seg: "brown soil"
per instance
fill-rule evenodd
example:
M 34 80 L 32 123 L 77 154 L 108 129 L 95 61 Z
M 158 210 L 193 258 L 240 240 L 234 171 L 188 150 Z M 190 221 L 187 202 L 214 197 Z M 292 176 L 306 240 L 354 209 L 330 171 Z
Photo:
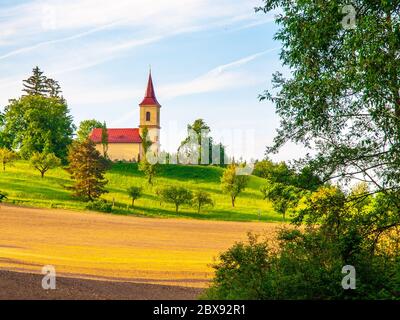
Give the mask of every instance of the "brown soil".
M 191 300 L 196 299 L 202 290 L 196 288 L 135 283 L 91 280 L 72 278 L 57 277 L 56 286 L 56 290 L 44 290 L 41 285 L 43 275 L 30 274 L 6 271 L 0 271 L 0 300 L 94 300 Z

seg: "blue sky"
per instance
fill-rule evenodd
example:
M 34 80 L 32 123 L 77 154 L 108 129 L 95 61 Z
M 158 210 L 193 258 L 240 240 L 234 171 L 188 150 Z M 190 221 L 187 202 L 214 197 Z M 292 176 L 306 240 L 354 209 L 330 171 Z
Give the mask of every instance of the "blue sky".
M 256 96 L 271 86 L 271 76 L 274 71 L 286 72 L 279 61 L 280 44 L 272 40 L 277 28 L 273 21 L 273 16 L 254 12 L 254 7 L 262 4 L 261 0 L 120 0 L 116 1 L 100 0 L 51 0 L 30 1 L 0 0 L 0 106 L 5 106 L 9 98 L 19 97 L 21 93 L 21 81 L 29 76 L 33 67 L 37 65 L 49 76 L 60 82 L 76 124 L 85 119 L 95 118 L 101 121 L 106 121 L 109 127 L 138 127 L 139 118 L 138 104 L 143 97 L 147 80 L 148 70 L 151 64 L 157 98 L 162 105 L 161 113 L 162 125 L 161 141 L 163 149 L 173 151 L 183 138 L 187 124 L 202 117 L 210 126 L 216 140 L 222 139 L 232 154 L 248 159 L 263 157 L 266 145 L 270 144 L 279 121 L 274 112 L 274 106 L 267 102 L 259 102 Z M 302 147 L 288 146 L 275 159 L 287 160 L 298 156 Z

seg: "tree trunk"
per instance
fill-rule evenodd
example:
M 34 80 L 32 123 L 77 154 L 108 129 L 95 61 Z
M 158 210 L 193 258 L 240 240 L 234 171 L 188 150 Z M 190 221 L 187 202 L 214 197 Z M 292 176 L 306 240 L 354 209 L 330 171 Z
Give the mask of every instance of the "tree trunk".
M 176 205 L 176 213 L 178 213 L 179 205 Z
M 233 197 L 231 198 L 232 202 L 232 207 L 235 207 L 235 198 Z
M 200 214 L 201 206 L 201 204 L 199 202 L 198 209 L 198 214 Z
M 135 200 L 133 198 L 132 200 L 132 208 L 134 208 L 134 204 Z
M 41 171 L 41 177 L 43 180 L 45 172 L 43 171 Z

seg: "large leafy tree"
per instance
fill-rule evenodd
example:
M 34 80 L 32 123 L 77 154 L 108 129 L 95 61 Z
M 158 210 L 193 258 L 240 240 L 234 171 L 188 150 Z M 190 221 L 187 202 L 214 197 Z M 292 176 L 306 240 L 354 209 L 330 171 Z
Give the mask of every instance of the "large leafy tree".
M 327 180 L 337 177 L 362 180 L 370 184 L 373 192 L 385 192 L 400 209 L 399 189 L 400 185 L 400 77 L 399 69 L 400 61 L 400 2 L 387 0 L 377 1 L 358 0 L 352 1 L 353 7 L 345 7 L 346 2 L 337 0 L 294 1 L 278 0 L 264 0 L 265 5 L 258 9 L 267 12 L 280 8 L 276 21 L 280 28 L 275 37 L 282 42 L 281 60 L 292 72 L 286 77 L 279 73 L 275 74 L 273 80 L 274 89 L 263 94 L 260 99 L 269 99 L 275 104 L 277 113 L 281 118 L 281 124 L 273 145 L 267 152 L 275 152 L 288 141 L 300 143 L 315 150 L 315 154 L 305 160 Z M 352 24 L 351 8 L 354 8 L 355 16 Z
M 92 130 L 96 128 L 102 128 L 103 126 L 104 125 L 100 122 L 94 119 L 89 119 L 91 120 L 83 120 L 80 124 L 77 133 L 77 140 L 81 141 L 81 142 L 87 139 Z
M 54 153 L 57 157 L 65 159 L 67 154 L 67 148 L 71 141 L 74 128 L 72 117 L 67 106 L 61 99 L 57 98 L 46 97 L 39 95 L 29 95 L 16 100 L 12 100 L 9 105 L 5 108 L 4 121 L 4 125 L 2 135 L 8 146 L 14 149 L 19 149 L 20 153 L 23 158 L 29 158 L 33 152 L 41 152 Z
M 54 153 L 56 156 L 65 160 L 67 153 L 67 148 L 72 140 L 72 135 L 75 129 L 71 116 L 65 100 L 61 94 L 61 89 L 59 83 L 53 79 L 49 78 L 37 67 L 34 67 L 32 76 L 23 81 L 23 91 L 25 95 L 18 99 L 11 99 L 9 105 L 5 107 L 4 113 L 0 116 L 1 124 L 0 143 L 6 147 L 20 150 L 21 157 L 29 158 L 33 152 L 37 152 Z
M 95 145 L 91 140 L 88 139 L 82 142 L 74 141 L 70 147 L 68 156 L 69 166 L 67 169 L 75 183 L 72 188 L 74 191 L 74 195 L 88 201 L 92 201 L 99 197 L 103 194 L 109 192 L 105 189 L 105 185 L 109 182 L 104 177 L 104 175 L 109 166 L 108 161 L 96 150 Z

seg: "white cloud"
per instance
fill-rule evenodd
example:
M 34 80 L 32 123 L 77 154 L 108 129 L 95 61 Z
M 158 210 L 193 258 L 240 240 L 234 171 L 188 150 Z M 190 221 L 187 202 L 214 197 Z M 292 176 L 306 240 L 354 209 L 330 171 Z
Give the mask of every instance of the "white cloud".
M 241 67 L 262 56 L 278 49 L 277 47 L 248 56 L 242 58 L 230 63 L 221 65 L 198 77 L 190 81 L 170 85 L 163 87 L 161 87 L 159 91 L 161 96 L 165 99 L 175 98 L 174 97 L 201 93 L 235 88 L 249 86 L 265 81 L 257 75 L 251 74 L 243 70 L 236 71 Z

